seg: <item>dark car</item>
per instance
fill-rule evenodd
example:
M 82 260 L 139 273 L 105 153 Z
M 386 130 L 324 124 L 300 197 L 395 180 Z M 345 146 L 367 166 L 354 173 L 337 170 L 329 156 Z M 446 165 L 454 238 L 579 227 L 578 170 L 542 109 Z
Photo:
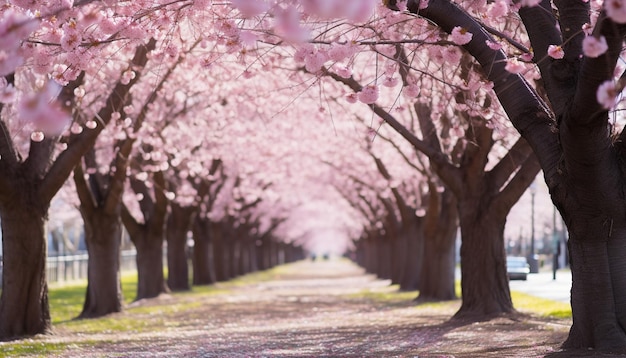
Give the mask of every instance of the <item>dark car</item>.
M 527 277 L 530 272 L 530 267 L 526 258 L 526 257 L 511 256 L 507 256 L 506 260 L 507 272 L 509 280 L 527 280 Z

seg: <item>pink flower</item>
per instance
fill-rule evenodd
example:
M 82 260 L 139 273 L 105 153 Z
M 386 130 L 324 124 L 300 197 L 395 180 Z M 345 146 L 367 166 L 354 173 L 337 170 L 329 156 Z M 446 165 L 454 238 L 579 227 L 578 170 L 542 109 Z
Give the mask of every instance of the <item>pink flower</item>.
M 258 39 L 258 37 L 254 32 L 250 31 L 241 31 L 239 35 L 239 39 L 243 45 L 244 44 L 247 47 L 251 47 L 255 45 Z
M 12 84 L 8 84 L 5 78 L 4 77 L 0 77 L 0 103 L 12 103 L 16 98 L 16 91 L 13 85 Z
M 268 4 L 264 1 L 260 0 L 231 0 L 231 4 L 245 17 L 252 17 L 260 14 L 268 10 L 269 8 Z
M 618 23 L 626 23 L 626 0 L 608 0 L 604 2 L 606 12 L 609 18 Z
M 57 135 L 63 132 L 66 128 L 70 121 L 70 115 L 63 110 L 60 105 L 55 99 L 60 87 L 50 80 L 41 91 L 24 96 L 17 104 L 17 112 L 20 120 L 33 123 L 36 130 L 50 135 Z
M 123 73 L 121 78 L 120 81 L 122 84 L 127 85 L 131 82 L 130 81 L 136 77 L 136 73 L 133 71 L 129 69 L 124 72 Z
M 451 38 L 452 42 L 458 45 L 464 45 L 470 42 L 473 36 L 472 33 L 468 32 L 467 29 L 463 28 L 459 26 L 455 26 L 457 27 L 454 27 L 451 33 Z
M 617 103 L 617 97 L 619 93 L 617 88 L 614 82 L 609 80 L 604 82 L 598 87 L 596 95 L 598 103 L 602 105 L 603 108 L 608 109 L 613 108 Z
M 549 45 L 548 50 L 547 52 L 549 56 L 555 59 L 562 59 L 564 56 L 564 52 L 563 48 L 559 45 Z
M 383 81 L 383 86 L 388 87 L 395 87 L 399 82 L 398 78 L 394 77 L 386 77 Z
M 507 64 L 505 66 L 505 70 L 511 73 L 518 74 L 524 71 L 525 67 L 524 63 L 523 63 L 518 60 L 514 58 L 512 58 L 507 60 Z
M 303 42 L 310 38 L 310 31 L 301 26 L 300 18 L 300 14 L 296 8 L 291 6 L 286 9 L 278 12 L 274 19 L 274 27 L 277 34 L 289 41 L 298 42 Z
M 491 4 L 488 9 L 487 13 L 490 18 L 499 18 L 507 15 L 509 11 L 509 9 L 508 2 L 504 0 L 497 0 L 497 1 Z
M 540 4 L 541 0 L 522 0 L 520 4 L 521 6 L 532 7 L 539 5 L 539 2 Z
M 520 57 L 522 61 L 527 62 L 532 62 L 534 55 L 534 53 L 532 52 L 524 52 L 526 53 L 522 53 L 522 54 Z
M 415 98 L 419 95 L 420 91 L 420 88 L 415 84 L 411 84 L 409 85 L 404 87 L 403 89 L 403 93 L 405 97 L 411 98 Z
M 341 61 L 351 56 L 355 53 L 355 49 L 351 45 L 345 44 L 333 44 L 331 48 L 328 51 L 328 55 L 331 60 L 336 62 Z
M 368 104 L 372 104 L 376 102 L 378 98 L 379 94 L 379 90 L 378 86 L 374 85 L 368 85 L 363 88 L 358 94 L 358 99 L 363 103 Z
M 352 69 L 345 66 L 340 66 L 335 70 L 336 74 L 343 78 L 350 78 L 352 75 Z
M 39 142 L 43 141 L 45 137 L 43 132 L 39 131 L 35 131 L 31 133 L 31 140 L 34 142 Z
M 595 58 L 603 54 L 608 50 L 608 46 L 606 40 L 604 36 L 597 38 L 593 36 L 586 36 L 582 43 L 584 55 L 590 57 Z
M 304 61 L 306 70 L 312 73 L 315 73 L 319 71 L 327 60 L 326 54 L 322 51 L 316 51 L 309 54 L 305 57 Z
M 502 46 L 500 43 L 489 41 L 491 40 L 486 40 L 485 42 L 487 46 L 493 50 L 499 50 L 503 47 Z
M 458 47 L 449 46 L 444 48 L 441 52 L 442 55 L 444 60 L 450 64 L 454 65 L 458 65 L 460 62 L 462 55 L 461 51 Z
M 429 0 L 420 0 L 419 3 L 419 9 L 425 9 L 427 8 L 429 4 Z
M 352 104 L 357 102 L 358 98 L 356 93 L 350 93 L 345 96 L 347 102 L 352 103 Z

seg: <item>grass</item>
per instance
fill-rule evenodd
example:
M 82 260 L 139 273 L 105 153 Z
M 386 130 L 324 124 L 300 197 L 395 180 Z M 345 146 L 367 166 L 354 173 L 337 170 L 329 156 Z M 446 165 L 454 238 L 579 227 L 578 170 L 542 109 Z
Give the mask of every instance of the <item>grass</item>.
M 545 317 L 561 319 L 572 317 L 571 306 L 567 303 L 540 298 L 519 292 L 513 291 L 512 290 L 511 295 L 514 307 L 519 311 L 536 314 Z
M 511 291 L 511 296 L 514 308 L 521 312 L 529 313 L 548 318 L 563 319 L 572 318 L 572 313 L 570 304 L 541 298 L 515 291 Z M 375 291 L 365 290 L 348 296 L 349 298 L 360 299 L 368 299 L 380 303 L 393 303 L 409 301 L 413 300 L 418 297 L 420 291 L 400 291 L 398 285 L 391 285 L 388 289 Z M 456 300 L 437 302 L 429 302 L 421 304 L 417 307 L 430 309 L 447 308 L 452 305 L 458 304 L 458 299 Z M 461 297 L 460 281 L 456 280 L 455 289 L 457 297 Z
M 79 315 L 82 310 L 82 306 L 85 298 L 87 281 L 82 279 L 81 281 L 73 282 L 69 284 L 54 284 L 50 286 L 49 293 L 49 301 L 53 325 L 71 320 Z M 124 303 L 130 303 L 136 295 L 137 287 L 137 276 L 136 272 L 128 272 L 121 275 L 123 299 L 124 297 Z

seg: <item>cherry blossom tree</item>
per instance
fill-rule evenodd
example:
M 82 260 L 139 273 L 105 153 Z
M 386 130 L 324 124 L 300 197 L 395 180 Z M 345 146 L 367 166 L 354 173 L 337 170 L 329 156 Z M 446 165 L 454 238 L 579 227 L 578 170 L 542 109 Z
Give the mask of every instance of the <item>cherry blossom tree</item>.
M 623 352 L 626 346 L 626 335 L 623 330 L 623 297 L 624 293 L 623 266 L 618 263 L 625 247 L 622 233 L 624 208 L 618 194 L 623 186 L 620 150 L 623 132 L 610 114 L 619 103 L 621 69 L 618 65 L 625 32 L 622 2 L 553 2 L 545 1 L 507 5 L 473 6 L 442 0 L 434 0 L 424 4 L 408 1 L 408 11 L 430 21 L 450 34 L 457 26 L 473 36 L 463 47 L 479 64 L 484 74 L 492 83 L 498 99 L 515 127 L 528 142 L 539 160 L 554 203 L 564 218 L 569 232 L 569 249 L 573 278 L 572 297 L 573 324 L 564 348 L 591 348 Z M 531 66 L 520 66 L 514 51 L 521 50 L 529 55 L 541 76 L 541 81 L 528 81 L 518 74 Z M 518 18 L 522 21 L 518 27 L 503 27 L 499 20 Z M 482 11 L 493 16 L 487 18 L 492 25 L 477 20 L 476 15 Z M 390 6 L 404 5 L 393 2 Z

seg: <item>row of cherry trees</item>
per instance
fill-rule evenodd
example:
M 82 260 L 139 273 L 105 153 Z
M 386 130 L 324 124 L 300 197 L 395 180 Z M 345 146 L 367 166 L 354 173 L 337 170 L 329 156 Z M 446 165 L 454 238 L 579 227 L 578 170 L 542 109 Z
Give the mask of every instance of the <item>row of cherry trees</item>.
M 267 120 L 279 113 L 299 117 L 304 110 L 310 123 L 319 118 L 318 127 L 298 122 L 277 133 L 315 148 L 324 138 L 320 127 L 328 127 L 327 117 L 343 117 L 336 107 L 346 90 L 355 92 L 345 97 L 350 103 L 356 96 L 411 144 L 408 149 L 386 138 L 404 165 L 402 180 L 371 148 L 366 148 L 368 164 L 348 174 L 348 181 L 331 184 L 358 213 L 365 226 L 355 244 L 364 265 L 406 288 L 419 288 L 422 299 L 445 299 L 453 297 L 453 256 L 458 210 L 453 203 L 464 193 L 483 191 L 462 186 L 467 175 L 483 176 L 492 131 L 478 114 L 467 115 L 473 89 L 467 88 L 455 102 L 463 108 L 451 113 L 428 95 L 414 103 L 418 90 L 441 91 L 443 97 L 456 94 L 414 75 L 410 63 L 419 57 L 416 49 L 394 44 L 366 51 L 369 42 L 303 44 L 276 48 L 277 38 L 265 32 L 263 22 L 250 18 L 237 24 L 227 18 L 231 10 L 215 11 L 210 19 L 216 24 L 207 40 L 192 37 L 200 11 L 188 16 L 192 20 L 158 25 L 169 30 L 159 40 L 144 40 L 146 24 L 121 22 L 120 32 L 112 32 L 115 49 L 90 42 L 89 51 L 107 47 L 110 66 L 94 63 L 110 72 L 104 76 L 83 62 L 59 70 L 55 79 L 64 85 L 61 100 L 73 110 L 73 122 L 61 141 L 61 150 L 48 174 L 59 186 L 72 169 L 90 255 L 89 285 L 82 317 L 93 317 L 121 309 L 118 271 L 121 219 L 138 251 L 139 285 L 137 298 L 153 297 L 166 289 L 162 269 L 162 237 L 167 229 L 169 284 L 174 289 L 187 289 L 188 281 L 184 261 L 186 234 L 190 229 L 195 233 L 194 274 L 205 274 L 199 283 L 227 277 L 276 260 L 255 258 L 254 247 L 273 247 L 260 226 L 272 231 L 285 219 L 278 214 L 266 219 L 254 211 L 261 196 L 234 194 L 242 183 L 250 179 L 249 173 L 221 178 L 230 161 L 243 172 L 251 172 L 240 165 L 243 158 L 253 158 L 255 171 L 268 162 L 252 154 L 267 152 L 267 142 L 254 150 L 240 151 L 256 133 L 245 122 L 227 123 L 235 117 Z M 469 219 L 465 236 L 484 237 L 484 231 L 496 227 L 495 235 L 488 235 L 495 250 L 484 250 L 480 245 L 466 252 L 464 262 L 483 262 L 482 252 L 501 269 L 483 276 L 468 264 L 464 269 L 464 311 L 478 316 L 512 310 L 503 266 L 501 226 Z M 41 264 L 29 274 L 40 286 L 33 322 L 5 328 L 6 335 L 39 332 L 50 324 Z M 393 87 L 401 83 L 407 102 L 397 108 L 376 106 L 379 88 L 369 83 L 380 76 L 367 70 L 368 64 L 385 61 L 383 81 L 390 89 L 389 98 L 393 98 Z M 345 24 L 356 37 L 373 37 L 381 44 L 388 40 L 390 25 L 403 26 L 394 13 L 381 9 L 382 17 L 362 28 Z M 30 146 L 36 149 L 41 140 L 55 142 L 54 132 L 34 122 Z M 286 74 L 297 86 L 266 78 L 257 71 L 277 72 L 280 64 L 292 64 Z M 273 106 L 281 109 L 265 113 L 267 82 L 274 84 L 287 102 L 271 98 Z M 334 169 L 345 168 L 351 157 L 344 153 L 340 156 L 321 155 Z M 31 40 L 32 48 L 59 51 L 44 30 L 39 41 Z M 67 34 L 89 23 L 58 15 L 54 21 L 67 21 Z M 367 183 L 359 173 L 372 166 L 376 177 L 386 185 Z M 81 47 L 65 48 L 60 38 L 63 60 L 84 54 Z M 77 11 L 79 16 L 103 15 L 92 5 L 64 11 Z M 384 138 L 379 124 L 371 125 L 368 143 Z M 507 175 L 519 166 L 504 165 L 495 184 L 499 189 Z M 306 107 L 300 100 L 307 96 L 326 99 L 322 105 Z M 183 2 L 153 12 L 184 14 Z M 290 150 L 275 154 L 301 162 L 303 151 Z M 265 191 L 278 183 L 259 177 L 253 186 Z M 440 61 L 428 65 L 431 71 L 450 69 L 442 53 Z M 213 249 L 214 272 L 207 272 L 207 259 L 199 256 Z M 323 27 L 319 39 L 336 37 L 336 27 Z M 477 85 L 469 64 L 465 65 L 464 79 Z M 297 173 L 310 172 L 320 162 L 298 168 Z M 475 196 L 469 211 L 476 214 L 480 205 Z M 483 292 L 497 292 L 492 300 L 483 301 Z M 298 99 L 298 112 L 288 112 L 293 100 Z M 302 138 L 295 138 L 294 126 L 306 133 Z M 306 30 L 299 21 L 283 24 Z M 351 77 L 349 65 L 363 72 Z M 29 322 L 19 316 L 5 322 Z M 465 160 L 467 173 L 456 173 Z M 9 303 L 14 301 L 9 290 L 3 297 Z M 48 200 L 38 213 L 44 219 Z M 213 240 L 209 246 L 199 237 L 203 235 Z M 271 201 L 267 208 L 273 213 L 277 204 Z M 322 94 L 304 94 L 317 87 Z M 335 135 L 345 129 L 334 123 Z M 9 260 L 8 272 L 19 265 Z M 131 7 L 122 9 L 130 14 L 139 14 Z M 223 133 L 231 131 L 221 139 L 210 132 Z M 32 240 L 41 242 L 42 229 Z M 238 86 L 236 79 L 246 80 L 246 86 Z M 417 138 L 418 127 L 427 135 Z M 296 91 L 284 91 L 287 86 L 297 87 Z M 484 238 L 464 241 L 484 243 Z M 280 148 L 277 137 L 271 147 Z M 29 307 L 14 314 L 34 311 Z M 250 46 L 261 41 L 271 45 Z M 323 170 L 308 174 L 319 177 Z M 230 146 L 216 145 L 230 140 Z M 502 226 L 505 216 L 497 216 Z M 438 119 L 440 128 L 430 122 Z M 372 116 L 361 112 L 363 119 Z
M 73 171 L 85 225 L 97 226 L 91 213 L 103 210 L 103 217 L 122 218 L 137 247 L 147 247 L 138 260 L 152 261 L 151 237 L 162 235 L 166 211 L 163 204 L 182 197 L 211 198 L 208 202 L 199 199 L 192 231 L 205 218 L 228 225 L 213 232 L 254 231 L 254 221 L 267 228 L 280 226 L 282 215 L 258 215 L 279 206 L 289 212 L 302 198 L 283 187 L 305 187 L 302 181 L 277 180 L 305 173 L 310 178 L 337 171 L 342 175 L 326 180 L 353 210 L 348 228 L 362 265 L 409 288 L 419 287 L 424 299 L 431 299 L 430 281 L 438 280 L 449 293 L 452 239 L 457 223 L 461 233 L 462 304 L 458 317 L 482 317 L 513 312 L 505 271 L 503 231 L 508 212 L 541 168 L 555 200 L 576 238 L 572 247 L 574 324 L 568 346 L 623 348 L 626 336 L 620 328 L 624 313 L 619 301 L 625 286 L 621 271 L 623 204 L 608 201 L 622 186 L 619 144 L 612 132 L 620 123 L 609 121 L 608 110 L 616 107 L 622 86 L 613 83 L 623 38 L 623 1 L 597 2 L 522 1 L 518 2 L 387 1 L 375 10 L 373 1 L 233 1 L 229 3 L 184 0 L 169 2 L 137 1 L 130 3 L 95 2 L 24 4 L 20 1 L 3 9 L 2 109 L 4 137 L 0 143 L 0 202 L 5 252 L 15 253 L 26 243 L 29 253 L 9 256 L 4 263 L 12 270 L 27 262 L 30 269 L 10 279 L 19 288 L 2 295 L 0 318 L 21 311 L 19 319 L 0 322 L 2 336 L 42 331 L 48 319 L 45 277 L 41 274 L 46 251 L 43 226 L 50 201 Z M 319 151 L 330 126 L 339 137 L 356 119 L 372 131 L 364 146 L 359 123 L 362 157 L 326 152 L 313 163 L 298 158 L 278 164 L 273 155 L 288 159 L 304 152 L 292 144 L 278 150 L 279 137 L 291 137 Z M 242 185 L 281 194 L 287 205 L 235 190 Z M 276 130 L 278 137 L 263 143 L 252 121 Z M 184 221 L 191 216 L 174 205 L 170 219 Z M 441 265 L 442 279 L 423 276 L 432 266 Z M 603 307 L 592 310 L 596 290 L 602 292 Z M 184 251 L 173 240 L 172 262 Z M 159 290 L 151 282 L 140 281 L 140 290 Z M 372 180 L 365 180 L 360 168 L 371 168 Z M 94 242 L 109 242 L 96 237 L 101 230 L 91 230 Z M 266 145 L 249 147 L 244 137 Z M 72 125 L 63 117 L 72 111 Z M 305 200 L 322 195 L 308 192 Z M 223 169 L 229 180 L 219 181 Z M 16 303 L 28 302 L 25 311 Z M 49 79 L 63 86 L 57 90 Z M 35 299 L 26 293 L 40 292 Z

